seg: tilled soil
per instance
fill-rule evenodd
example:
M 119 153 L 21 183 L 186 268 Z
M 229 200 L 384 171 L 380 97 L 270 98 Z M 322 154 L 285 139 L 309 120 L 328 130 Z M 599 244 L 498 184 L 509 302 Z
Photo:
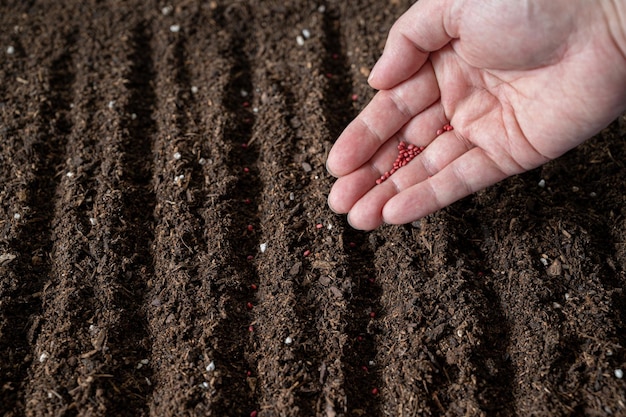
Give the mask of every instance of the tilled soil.
M 211 415 L 216 416 L 467 416 L 625 415 L 626 272 L 626 119 L 618 120 L 590 141 L 540 169 L 507 180 L 409 226 L 388 226 L 369 233 L 356 232 L 325 206 L 332 180 L 323 165 L 335 137 L 374 94 L 366 85 L 367 72 L 381 52 L 389 28 L 411 2 L 396 0 L 315 1 L 158 1 L 72 0 L 61 2 L 6 0 L 0 6 L 0 415 L 137 416 Z

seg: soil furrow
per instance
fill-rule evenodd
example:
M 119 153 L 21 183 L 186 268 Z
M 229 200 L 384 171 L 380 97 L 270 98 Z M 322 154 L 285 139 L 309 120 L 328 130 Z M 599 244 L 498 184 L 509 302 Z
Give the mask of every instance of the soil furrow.
M 252 259 L 258 250 L 257 234 L 260 227 L 257 208 L 261 187 L 257 162 L 258 151 L 249 145 L 256 116 L 252 106 L 255 99 L 255 89 L 252 78 L 251 61 L 254 47 L 250 40 L 254 18 L 247 5 L 226 3 L 228 5 L 217 5 L 213 11 L 216 24 L 224 37 L 218 47 L 219 56 L 212 72 L 221 77 L 224 82 L 221 86 L 219 95 L 209 98 L 209 106 L 219 106 L 215 111 L 221 111 L 222 121 L 210 127 L 215 133 L 211 146 L 213 170 L 220 170 L 225 181 L 217 184 L 212 177 L 209 192 L 212 201 L 211 206 L 219 215 L 207 212 L 206 226 L 210 231 L 224 237 L 220 242 L 210 242 L 208 258 L 211 262 L 211 286 L 217 305 L 218 313 L 210 338 L 211 354 L 217 370 L 208 382 L 211 408 L 217 414 L 246 415 L 258 407 L 251 375 L 256 367 L 253 357 L 255 349 L 254 334 L 248 330 L 253 320 L 254 286 L 258 284 L 258 277 Z M 204 82 L 207 86 L 213 84 L 210 77 Z M 221 117 L 215 114 L 215 120 Z
M 15 227 L 8 236 L 10 256 L 15 256 L 7 266 L 8 286 L 6 280 L 0 291 L 3 321 L 0 330 L 0 348 L 6 353 L 0 363 L 2 392 L 1 411 L 7 415 L 20 414 L 25 404 L 23 386 L 26 379 L 28 366 L 35 361 L 42 361 L 42 352 L 32 351 L 42 316 L 42 292 L 46 291 L 51 270 L 50 256 L 53 239 L 52 225 L 59 178 L 57 170 L 65 158 L 65 148 L 71 124 L 67 114 L 72 100 L 71 92 L 75 74 L 71 71 L 71 53 L 72 37 L 70 33 L 57 33 L 46 46 L 50 54 L 44 57 L 29 57 L 39 61 L 45 70 L 45 83 L 43 87 L 34 80 L 24 80 L 23 84 L 34 84 L 33 96 L 40 96 L 39 107 L 32 119 L 33 125 L 27 127 L 34 132 L 32 141 L 24 144 L 27 167 L 25 171 L 20 172 L 20 182 L 15 189 L 17 206 L 12 216 Z
M 319 392 L 319 381 L 311 377 L 317 374 L 320 364 L 315 360 L 316 356 L 307 353 L 318 349 L 318 339 L 313 333 L 315 328 L 306 309 L 308 302 L 300 297 L 311 275 L 306 242 L 297 239 L 305 225 L 302 218 L 302 205 L 298 202 L 301 197 L 289 172 L 281 172 L 283 166 L 288 163 L 283 157 L 291 152 L 285 150 L 292 134 L 286 123 L 285 98 L 280 92 L 274 92 L 270 101 L 260 108 L 255 129 L 261 159 L 267 166 L 260 174 L 266 191 L 259 201 L 262 227 L 261 244 L 266 245 L 256 260 L 259 277 L 259 305 L 254 308 L 255 318 L 254 331 L 264 343 L 257 346 L 258 363 L 256 370 L 261 388 L 259 402 L 260 410 L 268 414 L 301 415 L 307 410 L 314 410 L 316 398 Z M 271 139 L 261 137 L 269 124 L 281 127 Z M 283 217 L 275 217 L 281 210 L 280 206 L 288 208 L 289 214 Z M 277 280 L 273 271 L 281 271 L 281 278 Z M 268 198 L 267 190 L 272 190 L 273 198 Z
M 97 150 L 100 163 L 98 170 L 96 194 L 93 198 L 89 252 L 95 263 L 88 280 L 93 292 L 94 314 L 89 319 L 89 331 L 93 348 L 80 356 L 80 366 L 86 368 L 87 378 L 77 378 L 77 386 L 73 393 L 78 411 L 91 415 L 147 415 L 146 401 L 151 391 L 150 368 L 146 365 L 150 359 L 150 349 L 144 308 L 142 303 L 147 283 L 153 274 L 153 259 L 151 251 L 155 198 L 150 186 L 153 168 L 151 145 L 155 131 L 155 125 L 152 119 L 155 99 L 152 83 L 154 76 L 149 31 L 145 22 L 134 22 L 134 26 L 128 30 L 119 29 L 95 10 L 92 30 L 116 33 L 107 40 L 118 46 L 113 58 L 102 61 L 95 57 L 101 77 L 99 83 L 115 85 L 104 93 L 96 111 L 96 117 L 104 116 L 106 122 L 99 124 Z M 130 9 L 119 8 L 120 18 L 127 23 L 131 22 Z
M 221 89 L 224 75 L 217 79 L 210 78 L 212 72 L 227 72 L 230 63 L 219 58 L 220 48 L 210 36 L 196 32 L 196 27 L 215 27 L 213 17 L 197 10 L 177 10 L 172 16 L 155 22 L 154 31 L 159 31 L 155 44 L 162 47 L 154 52 L 160 58 L 157 64 L 157 86 L 160 115 L 158 141 L 154 148 L 158 156 L 155 180 L 157 198 L 155 251 L 164 255 L 156 260 L 153 288 L 145 303 L 152 305 L 150 313 L 154 343 L 153 354 L 156 384 L 151 410 L 154 415 L 177 415 L 181 413 L 222 415 L 236 413 L 250 408 L 248 399 L 238 405 L 247 389 L 245 382 L 245 366 L 232 358 L 241 356 L 241 351 L 234 351 L 241 339 L 229 339 L 223 344 L 219 343 L 220 330 L 231 335 L 238 330 L 243 336 L 243 325 L 238 329 L 227 328 L 233 324 L 219 315 L 236 307 L 221 305 L 219 297 L 228 297 L 222 287 L 225 277 L 220 276 L 233 260 L 222 251 L 232 252 L 228 247 L 220 246 L 222 240 L 207 242 L 207 230 L 224 237 L 230 232 L 223 225 L 204 220 L 223 203 L 213 204 L 225 196 L 213 187 L 210 172 L 213 166 L 228 163 L 209 157 L 213 143 L 224 138 L 211 138 L 198 127 L 204 125 L 211 129 L 216 128 L 215 122 L 223 99 Z M 181 31 L 172 33 L 166 29 L 174 22 L 183 22 Z M 203 63 L 195 70 L 187 64 L 193 57 Z M 175 346 L 180 355 L 170 353 Z M 213 101 L 207 110 L 203 104 Z
M 462 305 L 457 308 L 451 324 L 455 326 L 454 332 L 459 344 L 455 357 L 459 365 L 465 362 L 467 370 L 459 375 L 459 384 L 466 391 L 455 394 L 466 403 L 461 405 L 467 412 L 512 415 L 516 413 L 513 393 L 516 374 L 508 353 L 511 346 L 511 325 L 503 307 L 499 289 L 494 283 L 499 277 L 486 268 L 488 261 L 480 246 L 482 241 L 491 237 L 487 226 L 479 221 L 480 214 L 474 209 L 476 203 L 471 197 L 458 203 L 450 209 L 447 223 L 450 230 L 458 230 L 453 238 L 449 239 L 446 251 L 449 262 L 456 265 L 456 270 L 449 273 L 462 283 L 459 289 L 458 301 Z M 467 389 L 466 381 L 476 381 L 472 384 L 473 390 Z
M 72 87 L 71 118 L 72 130 L 68 136 L 65 153 L 68 155 L 59 174 L 61 180 L 55 203 L 52 257 L 51 276 L 42 295 L 43 313 L 35 349 L 38 355 L 30 368 L 31 384 L 26 388 L 27 402 L 27 414 L 36 414 L 45 408 L 49 414 L 61 413 L 76 414 L 80 404 L 88 403 L 93 391 L 86 389 L 94 379 L 110 377 L 89 368 L 85 362 L 102 346 L 104 333 L 90 322 L 96 314 L 98 306 L 91 301 L 94 297 L 94 289 L 91 280 L 94 274 L 95 260 L 90 253 L 91 230 L 95 220 L 92 213 L 98 162 L 95 149 L 99 123 L 95 114 L 95 106 L 103 100 L 95 94 L 93 86 L 98 77 L 93 58 L 102 55 L 102 46 L 83 34 L 89 31 L 91 27 L 88 20 L 87 25 L 75 34 L 70 44 L 79 50 L 92 52 L 75 58 L 68 64 L 68 68 L 76 69 L 75 81 Z
M 453 301 L 461 284 L 446 277 L 447 273 L 437 266 L 440 259 L 442 247 L 433 244 L 432 237 L 441 232 L 439 222 L 423 221 L 421 227 L 393 227 L 383 233 L 377 232 L 372 235 L 372 243 L 376 248 L 374 256 L 376 267 L 376 285 L 380 285 L 382 294 L 380 299 L 382 314 L 379 334 L 377 338 L 378 352 L 375 362 L 381 374 L 381 410 L 383 415 L 442 415 L 448 410 L 451 401 L 449 391 L 459 372 L 457 365 L 446 360 L 446 353 L 457 346 L 450 323 L 453 309 L 445 306 Z

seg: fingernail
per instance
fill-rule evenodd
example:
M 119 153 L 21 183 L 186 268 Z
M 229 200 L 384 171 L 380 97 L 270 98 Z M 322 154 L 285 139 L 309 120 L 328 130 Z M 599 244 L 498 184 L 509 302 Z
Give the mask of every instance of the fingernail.
M 332 176 L 336 178 L 337 178 L 337 174 L 336 176 L 329 167 L 328 165 L 328 161 L 326 161 L 325 167 L 328 173 Z
M 374 77 L 378 64 L 379 61 L 377 61 L 375 65 L 374 65 L 370 71 L 370 73 L 368 77 L 368 83 L 372 82 L 371 81 Z

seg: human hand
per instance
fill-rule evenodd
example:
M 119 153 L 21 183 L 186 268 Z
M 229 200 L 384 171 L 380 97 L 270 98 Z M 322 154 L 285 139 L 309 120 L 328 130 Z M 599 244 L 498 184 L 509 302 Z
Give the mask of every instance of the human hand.
M 328 197 L 329 206 L 337 213 L 348 213 L 348 222 L 357 229 L 371 230 L 383 223 L 399 224 L 411 222 L 512 175 L 527 171 L 561 155 L 596 133 L 626 109 L 626 27 L 626 2 L 622 0 L 543 0 L 531 2 L 505 2 L 497 0 L 419 0 L 392 26 L 383 54 L 371 72 L 369 83 L 379 91 L 365 109 L 344 130 L 329 153 L 326 169 L 337 178 Z M 427 148 L 379 186 L 375 182 L 393 163 L 397 155 L 397 145 L 400 140 Z M 436 131 L 449 122 L 455 129 L 437 136 Z

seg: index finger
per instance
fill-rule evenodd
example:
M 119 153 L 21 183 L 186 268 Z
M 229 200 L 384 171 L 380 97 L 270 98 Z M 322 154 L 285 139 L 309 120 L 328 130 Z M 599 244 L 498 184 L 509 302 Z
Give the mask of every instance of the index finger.
M 451 24 L 447 21 L 450 14 L 450 5 L 448 0 L 420 0 L 399 18 L 390 30 L 383 53 L 371 72 L 368 81 L 373 88 L 381 90 L 390 89 L 411 76 L 422 67 L 427 60 L 429 53 L 441 49 L 454 38 L 449 33 Z

